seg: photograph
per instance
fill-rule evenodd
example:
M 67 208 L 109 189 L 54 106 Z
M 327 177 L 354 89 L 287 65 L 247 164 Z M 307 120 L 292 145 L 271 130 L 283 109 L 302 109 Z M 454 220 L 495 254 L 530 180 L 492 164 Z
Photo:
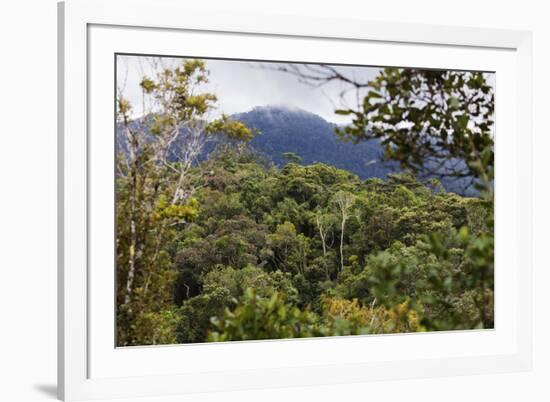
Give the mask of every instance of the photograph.
M 112 174 L 115 193 L 116 347 L 343 336 L 361 336 L 445 331 L 494 330 L 494 216 L 495 72 L 378 66 L 189 57 L 117 53 L 115 59 L 113 143 L 116 151 Z
M 408 402 L 547 401 L 550 372 L 550 337 L 548 245 L 550 222 L 549 149 L 550 25 L 542 3 L 465 0 L 451 10 L 432 0 L 381 2 L 209 0 L 23 0 L 4 4 L 3 113 L 1 225 L 5 233 L 0 263 L 3 270 L 0 378 L 0 402 L 92 401 L 119 402 L 321 402 L 374 400 Z

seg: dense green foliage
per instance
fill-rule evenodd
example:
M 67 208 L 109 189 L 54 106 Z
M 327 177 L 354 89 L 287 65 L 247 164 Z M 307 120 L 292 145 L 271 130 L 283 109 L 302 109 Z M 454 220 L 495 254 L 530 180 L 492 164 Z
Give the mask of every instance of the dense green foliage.
M 175 74 L 164 71 L 159 78 L 143 80 L 142 88 L 149 95 L 164 85 L 173 85 L 169 92 L 177 94 L 167 106 L 150 119 L 157 142 L 140 142 L 129 156 L 121 152 L 117 189 L 117 344 L 134 345 L 426 331 L 493 327 L 493 201 L 486 191 L 481 198 L 468 198 L 446 192 L 437 181 L 419 182 L 414 175 L 405 173 L 364 180 L 346 170 L 320 163 L 305 164 L 294 154 L 283 155 L 289 163 L 280 168 L 267 163 L 246 144 L 254 134 L 243 125 L 224 117 L 204 129 L 200 135 L 208 136 L 215 132 L 240 140 L 218 148 L 207 160 L 182 167 L 183 161 L 169 162 L 158 157 L 158 148 L 167 143 L 178 119 L 204 126 L 192 120 L 206 112 L 216 97 L 206 94 L 187 97 L 195 77 L 205 80 L 204 64 L 188 62 Z M 126 103 L 119 99 L 119 120 L 124 124 Z M 139 138 L 126 120 L 129 141 Z
M 173 334 L 159 335 L 159 339 L 182 342 L 234 339 L 261 339 L 275 337 L 392 332 L 403 330 L 433 330 L 484 327 L 492 327 L 492 237 L 486 237 L 490 229 L 487 218 L 492 215 L 492 205 L 479 199 L 465 198 L 426 187 L 407 175 L 390 176 L 387 181 L 376 179 L 362 181 L 345 171 L 321 164 L 306 166 L 290 163 L 282 169 L 267 168 L 248 152 L 227 149 L 205 163 L 211 173 L 204 186 L 195 195 L 196 213 L 164 246 L 167 261 L 172 261 L 169 279 L 173 286 L 171 314 L 161 309 L 159 313 L 174 329 Z M 348 218 L 342 232 L 342 211 L 337 199 L 349 196 Z M 337 302 L 353 304 L 337 314 L 328 312 L 327 307 Z M 404 324 L 412 313 L 414 324 Z M 150 343 L 151 336 L 135 341 Z M 146 322 L 155 325 L 154 313 Z M 399 305 L 402 311 L 398 313 L 394 311 Z

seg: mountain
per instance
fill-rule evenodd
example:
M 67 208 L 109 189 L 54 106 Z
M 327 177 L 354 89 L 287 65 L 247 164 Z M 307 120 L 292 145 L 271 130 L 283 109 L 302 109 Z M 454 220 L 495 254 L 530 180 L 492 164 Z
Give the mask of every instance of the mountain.
M 232 115 L 234 119 L 241 121 L 251 128 L 258 129 L 262 133 L 255 137 L 250 144 L 254 149 L 280 167 L 287 163 L 284 154 L 288 152 L 294 153 L 301 158 L 301 163 L 306 165 L 320 162 L 353 172 L 363 179 L 375 177 L 384 178 L 390 173 L 400 171 L 398 163 L 383 161 L 383 148 L 379 140 L 374 139 L 355 144 L 341 140 L 335 133 L 336 125 L 325 120 L 321 117 L 305 110 L 284 106 L 264 106 L 255 108 L 248 112 Z M 440 181 L 446 190 L 458 193 L 465 196 L 478 196 L 478 191 L 471 184 L 470 178 L 456 178 L 446 177 Z M 449 160 L 441 167 L 441 171 L 463 166 L 463 162 L 455 160 Z
M 293 153 L 301 159 L 300 163 L 306 165 L 320 162 L 350 171 L 363 179 L 372 178 L 385 178 L 388 173 L 399 172 L 399 168 L 396 163 L 383 161 L 383 148 L 377 139 L 356 143 L 345 142 L 338 138 L 334 131 L 337 126 L 310 112 L 297 108 L 285 106 L 261 106 L 247 112 L 234 114 L 231 117 L 242 122 L 251 128 L 258 130 L 261 133 L 251 140 L 250 146 L 266 159 L 271 161 L 279 167 L 283 166 L 288 162 L 284 155 L 286 153 Z M 469 178 L 456 179 L 446 178 L 441 181 L 443 186 L 446 190 L 469 196 L 475 196 L 479 193 L 472 186 L 468 187 Z M 221 138 L 207 144 L 199 157 L 199 161 L 207 158 L 209 153 L 221 142 Z M 126 140 L 119 127 L 117 127 L 117 147 L 126 153 Z M 180 148 L 178 140 L 174 143 L 172 152 Z M 142 121 L 138 120 L 132 123 L 137 126 L 142 125 Z M 450 166 L 461 161 L 449 161 Z M 155 141 L 152 135 L 149 140 Z
M 381 161 L 383 150 L 378 141 L 373 140 L 356 144 L 345 142 L 339 139 L 334 132 L 336 125 L 328 122 L 319 116 L 301 109 L 282 106 L 255 107 L 249 112 L 232 115 L 233 118 L 244 123 L 249 127 L 259 130 L 261 134 L 255 137 L 250 143 L 251 147 L 274 162 L 277 166 L 282 166 L 287 162 L 283 153 L 291 152 L 299 156 L 302 164 L 308 165 L 316 162 L 320 162 L 351 171 L 363 179 L 371 177 L 385 178 L 387 174 L 397 170 L 389 164 Z

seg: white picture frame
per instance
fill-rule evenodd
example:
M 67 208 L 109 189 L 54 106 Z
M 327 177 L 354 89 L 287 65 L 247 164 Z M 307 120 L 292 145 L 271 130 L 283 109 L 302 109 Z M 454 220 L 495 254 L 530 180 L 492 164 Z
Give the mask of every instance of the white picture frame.
M 373 380 L 507 372 L 529 370 L 532 364 L 531 301 L 532 188 L 531 183 L 531 57 L 532 40 L 530 32 L 346 20 L 328 20 L 291 16 L 214 13 L 188 9 L 178 0 L 69 0 L 59 4 L 59 169 L 59 249 L 58 390 L 60 399 L 73 400 L 124 397 L 141 397 L 200 392 L 368 381 Z M 280 60 L 316 58 L 320 51 L 331 45 L 333 62 L 346 57 L 347 48 L 367 47 L 380 62 L 428 67 L 454 66 L 497 71 L 496 210 L 496 323 L 493 331 L 460 331 L 444 334 L 417 334 L 253 342 L 206 345 L 181 345 L 118 350 L 111 344 L 113 317 L 103 314 L 112 310 L 113 297 L 98 298 L 114 289 L 112 266 L 100 272 L 94 268 L 97 258 L 111 258 L 90 246 L 110 237 L 109 228 L 96 222 L 109 222 L 109 211 L 100 207 L 102 200 L 112 200 L 112 189 L 99 189 L 95 184 L 102 175 L 112 174 L 112 169 L 100 169 L 98 162 L 114 151 L 95 134 L 112 121 L 112 108 L 102 111 L 102 105 L 111 88 L 107 62 L 115 52 L 125 51 L 150 54 L 177 54 L 170 46 L 176 38 L 192 38 L 210 54 L 227 57 L 250 57 Z M 202 360 L 195 370 L 179 370 L 174 356 L 187 356 L 190 362 Z M 205 56 L 203 52 L 190 47 L 186 55 Z M 155 50 L 161 36 L 164 48 Z M 383 355 L 391 347 L 395 356 Z M 364 353 L 346 353 L 359 350 Z

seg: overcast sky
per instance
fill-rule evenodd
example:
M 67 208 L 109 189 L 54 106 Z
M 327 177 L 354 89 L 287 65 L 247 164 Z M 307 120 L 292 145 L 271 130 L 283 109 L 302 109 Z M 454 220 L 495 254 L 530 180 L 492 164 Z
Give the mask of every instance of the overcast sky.
M 210 72 L 209 83 L 202 89 L 215 93 L 218 98 L 217 109 L 213 115 L 224 113 L 229 114 L 248 111 L 257 106 L 274 105 L 281 105 L 300 108 L 316 114 L 331 122 L 344 123 L 349 122 L 348 117 L 334 114 L 334 109 L 346 105 L 354 108 L 357 104 L 355 91 L 348 91 L 342 99 L 340 95 L 343 90 L 350 89 L 348 85 L 336 81 L 317 87 L 301 83 L 295 75 L 275 70 L 283 64 L 229 60 L 205 60 L 207 68 Z M 117 86 L 122 89 L 125 97 L 132 103 L 136 115 L 141 115 L 142 94 L 139 84 L 143 75 L 151 75 L 150 59 L 142 56 L 117 56 Z M 375 77 L 379 69 L 371 67 L 349 67 L 338 66 L 339 71 L 360 81 L 367 81 Z M 175 66 L 182 59 L 170 58 L 161 58 L 166 66 Z
M 223 113 L 230 114 L 248 111 L 258 106 L 281 105 L 300 108 L 318 115 L 328 121 L 341 124 L 350 122 L 350 117 L 335 114 L 334 110 L 341 107 L 356 109 L 363 97 L 354 90 L 349 90 L 351 85 L 338 81 L 332 81 L 320 86 L 312 86 L 299 81 L 298 76 L 277 70 L 286 64 L 233 60 L 203 59 L 210 73 L 209 82 L 199 90 L 213 92 L 218 98 L 217 106 L 210 117 L 217 117 Z M 119 56 L 117 58 L 117 86 L 131 103 L 136 117 L 142 115 L 142 94 L 139 83 L 144 75 L 152 77 L 152 60 L 160 61 L 164 67 L 172 68 L 183 62 L 181 58 L 162 57 L 154 59 L 142 56 Z M 336 66 L 337 71 L 357 82 L 366 82 L 374 78 L 380 70 L 376 67 L 350 66 Z M 488 77 L 488 83 L 494 87 L 494 73 Z M 294 64 L 303 69 L 304 65 Z

